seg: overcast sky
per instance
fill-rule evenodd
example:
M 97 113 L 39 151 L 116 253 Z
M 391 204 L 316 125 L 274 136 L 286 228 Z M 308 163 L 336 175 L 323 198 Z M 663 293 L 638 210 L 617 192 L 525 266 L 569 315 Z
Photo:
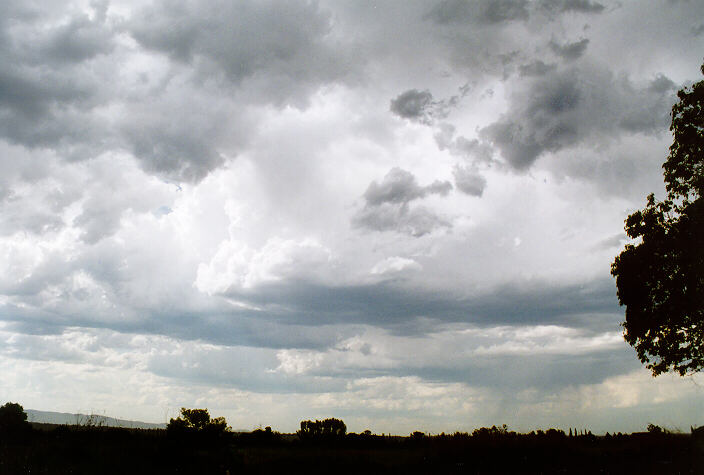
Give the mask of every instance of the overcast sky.
M 643 430 L 649 422 L 683 430 L 704 423 L 704 380 L 666 375 L 653 379 L 623 339 L 611 263 L 624 245 L 623 220 L 653 192 L 663 196 L 662 165 L 670 145 L 669 112 L 678 89 L 699 79 L 704 49 L 704 3 L 699 1 L 513 0 L 285 1 L 1 1 L 0 9 L 0 402 L 16 401 L 31 409 L 95 413 L 162 423 L 183 407 L 206 407 L 236 428 L 295 431 L 302 419 L 342 417 L 350 430 L 407 434 L 413 430 L 453 432 L 504 423 L 516 430 L 577 427 L 602 432 Z

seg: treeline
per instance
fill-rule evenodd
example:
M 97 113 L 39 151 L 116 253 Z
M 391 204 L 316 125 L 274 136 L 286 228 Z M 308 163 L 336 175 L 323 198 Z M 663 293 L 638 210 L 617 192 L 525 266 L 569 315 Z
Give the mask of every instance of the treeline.
M 597 436 L 584 429 L 556 429 L 538 430 L 523 434 L 510 430 L 505 425 L 479 428 L 470 433 L 464 432 L 432 435 L 417 431 L 405 436 L 377 435 L 368 430 L 358 433 L 348 433 L 344 421 L 335 418 L 302 421 L 296 434 L 281 434 L 270 427 L 242 433 L 233 432 L 223 417 L 211 417 L 207 409 L 182 409 L 179 417 L 171 419 L 166 429 L 127 429 L 93 425 L 73 426 L 29 425 L 21 405 L 9 403 L 0 408 L 0 475 L 24 473 L 55 474 L 129 473 L 157 474 L 176 473 L 211 474 L 260 473 L 265 474 L 304 473 L 413 473 L 695 473 L 704 463 L 703 453 L 689 434 L 673 434 L 651 425 L 648 432 Z

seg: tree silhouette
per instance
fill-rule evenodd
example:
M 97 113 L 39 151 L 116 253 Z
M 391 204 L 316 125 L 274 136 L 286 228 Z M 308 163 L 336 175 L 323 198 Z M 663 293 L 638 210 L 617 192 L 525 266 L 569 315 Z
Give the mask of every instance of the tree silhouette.
M 26 435 L 31 431 L 31 427 L 27 420 L 27 415 L 20 404 L 9 402 L 0 407 L 0 440 L 6 438 L 11 439 Z
M 346 433 L 346 425 L 341 419 L 329 418 L 321 421 L 318 420 L 314 421 L 301 421 L 300 426 L 301 428 L 298 432 L 299 438 L 303 440 L 329 440 L 337 438 L 344 437 Z
M 211 419 L 208 409 L 193 409 L 181 408 L 180 416 L 176 418 L 171 418 L 166 430 L 171 434 L 194 433 L 202 433 L 206 432 L 212 434 L 217 434 L 229 431 L 225 417 L 219 417 Z
M 623 338 L 636 349 L 638 357 L 655 376 L 671 370 L 683 375 L 700 371 L 704 366 L 704 175 L 704 80 L 678 92 L 679 102 L 673 106 L 671 130 L 674 138 L 668 158 L 663 165 L 667 196 L 664 201 L 657 201 L 652 193 L 647 198 L 646 207 L 628 216 L 624 228 L 629 237 L 641 241 L 636 244 L 628 244 L 612 264 L 611 273 L 616 279 L 619 303 L 626 306 Z
M 4 430 L 25 426 L 27 423 L 27 415 L 20 404 L 9 402 L 0 407 L 0 428 Z

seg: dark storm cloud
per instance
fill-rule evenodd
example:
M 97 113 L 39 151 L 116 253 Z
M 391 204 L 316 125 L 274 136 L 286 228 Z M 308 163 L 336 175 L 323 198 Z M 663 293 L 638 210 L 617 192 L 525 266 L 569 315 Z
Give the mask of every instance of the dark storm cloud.
M 470 23 L 490 25 L 528 19 L 529 15 L 528 8 L 529 4 L 527 0 L 442 0 L 435 5 L 428 14 L 428 18 L 440 24 L 463 23 L 472 22 Z
M 599 331 L 612 331 L 616 329 L 620 313 L 612 280 L 608 278 L 579 285 L 560 285 L 543 282 L 524 282 L 502 285 L 471 297 L 461 297 L 448 292 L 434 292 L 402 287 L 392 280 L 375 284 L 334 287 L 297 281 L 287 281 L 260 285 L 251 289 L 230 289 L 224 296 L 252 307 L 213 306 L 212 301 L 207 308 L 198 308 L 199 302 L 188 302 L 182 306 L 171 305 L 167 308 L 140 313 L 140 318 L 112 318 L 92 312 L 70 313 L 69 305 L 64 306 L 65 315 L 58 309 L 43 310 L 40 304 L 42 291 L 48 287 L 59 286 L 69 270 L 59 262 L 50 262 L 39 279 L 24 283 L 21 287 L 3 289 L 3 295 L 22 295 L 26 305 L 20 307 L 7 304 L 0 309 L 0 320 L 24 326 L 16 330 L 55 333 L 63 327 L 105 328 L 122 332 L 166 335 L 185 340 L 199 339 L 225 345 L 241 345 L 272 348 L 323 348 L 332 346 L 347 334 L 339 325 L 346 325 L 351 333 L 354 325 L 365 324 L 388 329 L 396 334 L 410 336 L 432 333 L 437 325 L 419 325 L 419 321 L 470 324 L 479 327 L 492 327 L 498 325 L 555 325 Z M 115 290 L 109 293 L 123 294 L 122 284 L 116 284 Z M 98 269 L 90 274 L 97 279 L 100 275 Z M 105 274 L 104 279 L 117 280 Z M 598 315 L 609 315 L 606 320 Z
M 275 304 L 267 313 L 224 306 L 209 309 L 173 308 L 143 312 L 139 320 L 107 318 L 103 315 L 74 313 L 65 315 L 35 307 L 6 304 L 0 310 L 0 321 L 4 322 L 6 330 L 22 334 L 39 335 L 55 335 L 72 328 L 103 329 L 125 333 L 166 336 L 184 341 L 202 341 L 219 345 L 274 349 L 290 348 L 323 350 L 335 346 L 341 339 L 353 336 L 356 322 L 336 322 L 331 325 L 309 321 L 297 321 L 295 312 L 288 319 Z M 41 288 L 27 289 L 22 290 L 40 292 Z M 30 297 L 26 302 L 34 303 Z M 58 277 L 54 283 L 61 283 Z M 341 328 L 340 323 L 346 324 Z
M 407 171 L 399 168 L 392 168 L 380 183 L 373 181 L 364 193 L 365 205 L 353 218 L 353 226 L 378 231 L 397 231 L 418 237 L 427 234 L 440 227 L 450 227 L 451 224 L 424 207 L 420 206 L 411 207 L 409 203 L 432 194 L 443 196 L 447 195 L 452 188 L 450 182 L 437 180 L 426 186 L 420 186 L 414 175 Z
M 426 328 L 416 325 L 416 319 L 425 318 L 441 322 L 462 322 L 479 326 L 549 324 L 580 328 L 590 328 L 603 325 L 603 321 L 588 316 L 592 314 L 620 314 L 612 279 L 605 278 L 579 285 L 561 285 L 530 281 L 500 285 L 490 290 L 472 297 L 459 297 L 450 293 L 433 292 L 403 288 L 390 281 L 372 285 L 333 287 L 300 282 L 266 284 L 251 290 L 229 290 L 227 296 L 263 309 L 258 313 L 261 317 L 283 322 L 295 322 L 302 325 L 353 323 L 367 324 L 388 328 L 400 334 L 413 334 Z
M 533 79 L 527 88 L 514 93 L 511 97 L 509 110 L 496 122 L 481 130 L 480 135 L 498 148 L 506 161 L 517 170 L 526 170 L 542 154 L 585 143 L 596 145 L 624 133 L 658 134 L 665 131 L 669 122 L 669 111 L 674 100 L 674 84 L 661 74 L 644 87 L 638 87 L 627 78 L 615 78 L 610 73 L 591 67 L 555 71 Z
M 585 52 L 589 43 L 589 39 L 583 38 L 584 39 L 570 43 L 560 44 L 554 41 L 550 41 L 549 45 L 552 51 L 558 56 L 567 61 L 573 61 L 580 58 Z

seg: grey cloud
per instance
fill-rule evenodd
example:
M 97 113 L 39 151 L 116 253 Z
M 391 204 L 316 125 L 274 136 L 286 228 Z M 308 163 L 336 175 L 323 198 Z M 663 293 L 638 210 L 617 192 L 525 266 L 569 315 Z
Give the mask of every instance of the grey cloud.
M 103 329 L 74 328 L 57 332 L 55 328 L 44 328 L 42 332 L 28 326 L 10 325 L 10 331 L 18 332 L 5 342 L 0 334 L 0 354 L 21 359 L 40 361 L 57 361 L 73 363 L 89 363 L 107 366 L 130 364 L 134 361 L 143 361 L 145 369 L 153 374 L 177 380 L 223 387 L 232 387 L 259 392 L 295 392 L 344 391 L 347 381 L 325 377 L 283 373 L 276 370 L 280 362 L 276 356 L 275 348 L 234 345 L 215 346 L 190 338 L 175 341 L 162 338 L 151 339 L 148 354 L 143 353 L 144 348 L 133 343 L 134 333 L 118 333 Z M 124 359 L 110 361 L 110 354 L 114 351 L 121 352 Z M 147 342 L 151 335 L 139 333 Z
M 524 77 L 529 76 L 542 76 L 556 69 L 556 64 L 551 64 L 545 63 L 540 60 L 535 60 L 533 62 L 519 66 L 519 74 Z
M 28 212 L 20 206 L 14 206 L 12 202 L 0 203 L 0 213 L 4 214 L 0 222 L 0 235 L 8 235 L 16 233 L 19 230 L 35 234 L 41 234 L 58 231 L 63 228 L 65 224 L 61 217 L 53 213 L 50 213 L 40 209 Z
M 428 234 L 439 228 L 451 228 L 451 223 L 425 208 L 421 206 L 409 208 L 407 204 L 395 205 L 388 203 L 384 203 L 378 206 L 365 208 L 355 215 L 352 222 L 353 226 L 376 231 L 394 231 L 418 237 Z
M 337 379 L 302 375 L 287 375 L 274 371 L 279 363 L 272 351 L 268 349 L 245 347 L 221 347 L 211 349 L 190 351 L 185 354 L 178 353 L 174 354 L 164 353 L 150 356 L 147 366 L 148 370 L 160 376 L 223 387 L 230 387 L 257 392 L 280 393 L 294 392 L 298 393 L 343 391 L 346 387 L 346 381 Z
M 126 124 L 124 131 L 133 155 L 139 159 L 147 171 L 154 172 L 162 176 L 179 181 L 198 182 L 212 170 L 224 163 L 225 159 L 214 148 L 213 143 L 208 139 L 214 139 L 216 128 L 199 132 L 198 127 L 189 117 L 182 121 L 177 117 L 171 117 L 170 120 L 153 122 L 147 118 L 143 124 L 137 121 Z
M 49 113 L 58 106 L 71 106 L 84 107 L 90 105 L 99 90 L 99 85 L 86 71 L 79 69 L 79 63 L 100 53 L 106 53 L 111 50 L 113 33 L 106 25 L 93 22 L 83 15 L 71 16 L 63 25 L 53 26 L 49 14 L 37 9 L 20 7 L 12 2 L 2 2 L 8 10 L 0 23 L 0 61 L 4 64 L 0 76 L 0 111 L 10 112 L 35 120 Z
M 466 84 L 459 88 L 458 94 L 443 100 L 434 100 L 433 95 L 427 90 L 420 91 L 416 89 L 411 89 L 402 93 L 390 101 L 390 111 L 400 117 L 428 125 L 432 125 L 434 121 L 447 117 L 451 110 L 456 107 L 464 96 L 470 91 L 470 84 Z
M 54 27 L 42 40 L 39 62 L 42 63 L 47 60 L 59 62 L 78 63 L 92 58 L 101 54 L 107 54 L 113 50 L 113 32 L 103 24 L 92 21 L 84 15 L 71 18 L 67 23 Z
M 111 203 L 93 199 L 84 205 L 82 213 L 75 218 L 72 223 L 74 227 L 82 228 L 81 239 L 88 244 L 94 244 L 100 240 L 113 234 L 119 229 L 121 215 L 123 210 Z
M 570 43 L 560 44 L 554 41 L 550 41 L 549 45 L 552 51 L 558 56 L 567 61 L 573 61 L 580 58 L 586 50 L 590 39 L 584 38 L 578 41 Z
M 0 72 L 0 136 L 9 142 L 31 148 L 50 148 L 67 159 L 86 158 L 97 155 L 104 150 L 105 142 L 110 142 L 109 126 L 106 119 L 92 113 L 94 108 L 104 104 L 109 77 L 113 78 L 107 65 L 99 66 L 85 64 L 98 54 L 111 52 L 113 32 L 106 24 L 93 22 L 81 14 L 71 16 L 57 27 L 54 18 L 51 11 L 36 9 L 14 15 L 12 22 L 0 22 L 0 63 L 4 64 Z
M 61 215 L 65 208 L 75 202 L 82 195 L 69 187 L 60 185 L 53 174 L 57 172 L 50 158 L 42 154 L 36 154 L 14 147 L 5 146 L 0 152 L 0 223 L 0 235 L 10 235 L 20 232 L 34 234 L 41 234 L 59 231 L 65 224 Z
M 517 392 L 524 389 L 534 389 L 551 392 L 564 387 L 586 384 L 598 384 L 610 377 L 621 375 L 635 370 L 639 367 L 630 350 L 625 347 L 608 351 L 594 351 L 584 355 L 519 355 L 493 356 L 489 358 L 479 358 L 462 368 L 442 367 L 410 368 L 405 371 L 432 381 L 461 382 L 474 386 L 496 388 Z
M 390 110 L 400 117 L 414 120 L 425 123 L 429 123 L 431 119 L 429 110 L 432 105 L 433 96 L 428 90 L 420 91 L 415 89 L 411 89 L 401 94 L 391 101 Z
M 600 13 L 606 8 L 601 3 L 590 0 L 540 0 L 539 5 L 542 8 L 551 12 L 560 13 L 570 12 L 593 13 Z
M 373 285 L 334 287 L 298 282 L 264 284 L 256 289 L 228 291 L 227 296 L 261 308 L 260 317 L 303 325 L 338 324 L 367 324 L 387 328 L 398 334 L 412 335 L 428 327 L 416 324 L 418 319 L 430 319 L 437 322 L 461 322 L 483 327 L 501 325 L 555 325 L 604 331 L 604 325 L 610 331 L 617 330 L 620 311 L 613 282 L 609 277 L 577 285 L 563 285 L 537 281 L 523 281 L 501 285 L 474 296 L 460 296 L 449 293 L 423 291 L 416 288 L 405 288 L 391 281 Z M 606 320 L 597 316 L 606 315 Z
M 439 227 L 451 227 L 449 223 L 422 206 L 410 207 L 409 202 L 423 198 L 431 194 L 447 195 L 452 188 L 450 182 L 437 180 L 426 186 L 420 186 L 414 175 L 407 171 L 399 168 L 392 168 L 380 183 L 373 181 L 364 193 L 365 205 L 353 218 L 353 226 L 379 231 L 389 231 L 394 230 L 418 237 L 429 233 Z
M 490 25 L 529 19 L 528 0 L 442 0 L 435 5 L 426 17 L 440 24 L 463 23 L 467 22 Z
M 280 362 L 272 346 L 256 347 L 233 344 L 221 346 L 212 346 L 200 340 L 188 338 L 177 342 L 158 340 L 152 343 L 148 354 L 134 353 L 131 358 L 141 360 L 144 355 L 145 369 L 159 376 L 222 387 L 232 387 L 259 392 L 287 393 L 330 392 L 346 390 L 349 377 L 416 376 L 431 382 L 460 382 L 474 387 L 552 390 L 570 385 L 598 383 L 609 377 L 626 373 L 639 367 L 628 346 L 592 351 L 585 354 L 544 353 L 498 354 L 486 355 L 461 352 L 460 357 L 439 362 L 422 358 L 402 358 L 385 365 L 347 365 L 333 357 L 327 361 L 322 353 L 319 366 L 312 360 L 302 374 L 288 374 L 277 369 Z M 0 339 L 0 353 L 16 358 L 73 362 L 89 362 L 111 365 L 102 349 L 125 350 L 133 345 L 131 335 L 101 330 L 82 330 L 92 337 L 89 345 L 55 345 L 47 344 L 63 333 L 49 330 L 48 332 L 24 332 L 5 342 Z M 475 348 L 503 341 L 484 336 L 464 341 Z M 372 350 L 368 344 L 358 348 L 365 356 Z M 580 330 L 582 336 L 598 335 L 588 330 Z M 438 326 L 432 326 L 429 335 L 438 330 Z M 322 350 L 340 347 L 332 346 L 316 348 Z M 21 330 L 20 326 L 12 325 L 11 330 Z
M 576 119 L 568 121 L 581 100 L 582 93 L 574 75 L 554 75 L 534 89 L 524 106 L 524 116 L 501 120 L 482 130 L 483 135 L 499 146 L 505 159 L 515 168 L 524 169 L 530 166 L 543 151 L 553 151 L 577 141 L 579 124 Z
M 614 249 L 619 247 L 628 239 L 625 233 L 622 232 L 606 238 L 596 243 L 592 248 L 595 250 L 599 250 Z
M 270 99 L 296 103 L 305 102 L 305 95 L 320 84 L 340 80 L 349 73 L 352 65 L 326 38 L 331 28 L 331 16 L 316 3 L 284 3 L 271 1 L 257 2 L 238 1 L 234 2 L 218 1 L 203 5 L 182 1 L 178 2 L 162 1 L 133 16 L 126 29 L 145 48 L 162 52 L 177 61 L 192 64 L 205 74 L 222 72 L 234 85 L 254 76 Z
M 529 82 L 529 87 L 514 94 L 511 98 L 509 111 L 496 122 L 480 130 L 480 136 L 489 141 L 500 150 L 505 160 L 516 169 L 525 170 L 543 153 L 556 151 L 588 141 L 594 145 L 623 133 L 657 134 L 666 130 L 669 119 L 669 112 L 674 96 L 667 86 L 667 79 L 658 75 L 648 86 L 639 88 L 626 78 L 615 79 L 611 74 L 592 67 L 584 67 L 552 72 Z
M 449 181 L 445 181 L 435 180 L 434 182 L 424 188 L 427 194 L 438 194 L 442 196 L 446 196 L 452 189 L 452 186 Z
M 386 202 L 395 203 L 404 203 L 422 197 L 426 194 L 425 190 L 419 186 L 414 175 L 407 171 L 397 168 L 393 168 L 384 178 L 380 185 L 375 181 L 371 183 L 364 194 L 364 197 L 367 204 L 372 206 L 381 204 Z
M 4 54 L 5 65 L 0 73 L 0 119 L 4 129 L 11 129 L 5 122 L 11 118 L 17 117 L 34 120 L 51 113 L 51 109 L 57 105 L 79 105 L 88 101 L 95 96 L 96 91 L 95 84 L 91 84 L 82 79 L 65 74 L 60 71 L 43 71 L 39 68 L 28 67 L 15 62 Z
M 408 171 L 395 167 L 388 172 L 381 183 L 374 181 L 370 184 L 363 196 L 364 196 L 367 206 L 377 206 L 384 203 L 392 203 L 401 204 L 433 194 L 447 195 L 452 187 L 448 181 L 442 182 L 436 180 L 430 185 L 422 187 L 418 184 L 414 175 Z
M 492 388 L 515 393 L 527 389 L 550 392 L 569 386 L 600 383 L 608 378 L 630 372 L 638 368 L 638 363 L 633 357 L 632 351 L 624 343 L 623 347 L 591 351 L 586 354 L 534 354 L 526 353 L 516 354 L 468 355 L 461 350 L 459 354 L 440 363 L 427 361 L 422 358 L 405 360 L 386 367 L 354 368 L 354 374 L 359 377 L 406 376 L 417 376 L 426 381 L 446 383 L 463 383 L 475 388 Z M 310 370 L 311 375 L 334 378 L 346 375 L 349 369 L 335 365 L 328 365 Z
M 649 90 L 653 92 L 662 94 L 669 93 L 676 90 L 679 87 L 670 79 L 662 74 L 658 74 L 655 79 L 652 80 L 648 87 Z
M 440 150 L 447 150 L 453 155 L 460 156 L 473 162 L 490 163 L 493 159 L 493 150 L 491 146 L 485 142 L 481 142 L 476 139 L 468 139 L 462 136 L 456 136 L 456 128 L 450 124 L 442 123 L 438 128 L 438 130 L 434 136 L 437 145 Z
M 669 122 L 669 115 L 672 99 L 677 88 L 676 84 L 664 75 L 660 74 L 654 79 L 650 83 L 645 91 L 641 91 L 645 99 L 640 102 L 636 102 L 629 104 L 629 108 L 625 110 L 618 124 L 625 130 L 631 132 L 650 132 L 655 131 L 664 126 Z
M 453 175 L 455 180 L 455 186 L 462 192 L 471 196 L 481 197 L 486 186 L 486 179 L 477 172 L 477 171 L 467 167 L 460 166 L 456 166 L 453 171 Z
M 51 148 L 67 160 L 88 160 L 107 151 L 132 152 L 145 171 L 171 180 L 197 182 L 225 162 L 219 147 L 226 141 L 231 155 L 236 155 L 255 125 L 243 118 L 250 103 L 265 103 L 306 105 L 310 93 L 322 85 L 354 75 L 361 63 L 342 54 L 327 40 L 332 18 L 316 4 L 244 2 L 202 5 L 168 2 L 157 3 L 126 18 L 107 17 L 107 3 L 92 3 L 93 14 L 67 13 L 60 6 L 39 10 L 3 2 L 4 15 L 0 23 L 0 101 L 0 138 L 31 148 Z M 131 68 L 122 69 L 132 53 L 116 37 L 130 33 L 138 42 L 137 54 L 146 50 L 165 54 L 166 69 L 143 72 L 143 81 L 132 84 Z M 237 114 L 225 107 L 225 102 L 237 100 Z M 105 114 L 106 105 L 119 105 Z
M 11 288 L 3 285 L 2 293 L 10 297 L 22 294 L 22 308 L 8 303 L 0 307 L 0 320 L 31 327 L 40 332 L 47 328 L 54 334 L 61 327 L 107 328 L 122 332 L 160 334 L 187 340 L 199 339 L 226 345 L 242 345 L 272 348 L 322 348 L 330 346 L 352 332 L 355 325 L 365 324 L 386 328 L 400 335 L 425 334 L 434 330 L 434 325 L 418 325 L 419 319 L 442 323 L 459 322 L 479 326 L 549 324 L 600 331 L 613 331 L 621 317 L 612 280 L 607 278 L 578 285 L 566 285 L 535 281 L 523 281 L 495 287 L 477 295 L 463 296 L 447 292 L 427 291 L 391 280 L 376 284 L 333 287 L 296 280 L 265 283 L 249 289 L 231 288 L 223 296 L 246 305 L 232 306 L 223 301 L 209 299 L 205 301 L 187 285 L 182 289 L 171 289 L 179 296 L 162 305 L 159 295 L 150 295 L 150 303 L 141 304 L 131 297 L 130 280 L 119 252 L 105 253 L 113 246 L 102 240 L 80 259 L 67 259 L 61 256 L 49 256 L 32 277 Z M 108 300 L 116 305 L 106 309 L 76 307 L 70 302 L 80 297 L 66 294 L 76 290 L 61 284 L 65 280 L 70 282 L 75 271 L 85 272 L 95 280 Z M 46 288 L 55 288 L 61 292 L 59 306 L 45 308 L 40 292 Z M 140 318 L 130 317 L 136 311 Z

